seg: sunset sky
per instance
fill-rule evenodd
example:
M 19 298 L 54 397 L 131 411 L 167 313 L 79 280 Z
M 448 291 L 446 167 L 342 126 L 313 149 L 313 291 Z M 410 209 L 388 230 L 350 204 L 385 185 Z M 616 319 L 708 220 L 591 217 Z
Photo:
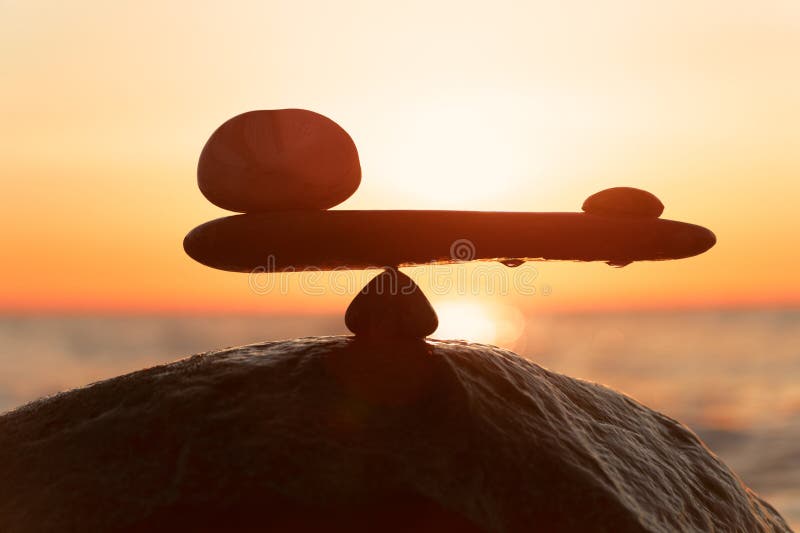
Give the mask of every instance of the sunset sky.
M 352 292 L 304 294 L 296 274 L 287 291 L 255 294 L 246 275 L 215 271 L 188 259 L 180 243 L 190 228 L 227 213 L 207 202 L 196 187 L 196 161 L 207 137 L 224 120 L 249 109 L 308 108 L 333 118 L 350 133 L 359 149 L 363 172 L 361 188 L 338 209 L 440 209 L 578 211 L 585 197 L 607 187 L 626 185 L 651 190 L 666 206 L 663 217 L 705 225 L 717 233 L 718 245 L 703 256 L 680 261 L 634 264 L 619 270 L 602 264 L 536 263 L 514 269 L 492 267 L 510 277 L 535 268 L 537 294 L 433 294 L 434 303 L 479 302 L 525 311 L 569 309 L 800 305 L 800 251 L 800 1 L 441 2 L 303 1 L 269 2 L 75 2 L 0 0 L 0 157 L 2 244 L 0 312 L 338 312 L 345 308 L 365 274 L 351 273 Z M 452 277 L 476 267 L 453 267 Z

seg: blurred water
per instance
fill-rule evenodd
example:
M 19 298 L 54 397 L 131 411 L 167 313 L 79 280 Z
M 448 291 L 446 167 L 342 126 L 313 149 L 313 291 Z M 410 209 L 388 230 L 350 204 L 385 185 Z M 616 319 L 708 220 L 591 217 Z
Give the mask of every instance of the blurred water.
M 526 316 L 523 335 L 506 346 L 555 371 L 606 384 L 689 425 L 753 488 L 779 509 L 795 528 L 800 522 L 800 310 L 653 312 Z M 179 317 L 145 316 L 141 317 L 2 317 L 0 326 L 0 413 L 35 398 L 151 365 L 170 361 L 198 352 L 271 339 L 345 333 L 341 316 L 257 316 Z

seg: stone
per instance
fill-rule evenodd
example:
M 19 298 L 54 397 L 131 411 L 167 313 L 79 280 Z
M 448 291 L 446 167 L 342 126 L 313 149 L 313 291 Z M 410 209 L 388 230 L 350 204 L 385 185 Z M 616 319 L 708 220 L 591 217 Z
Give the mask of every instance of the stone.
M 222 124 L 209 138 L 200 156 L 197 173 L 200 190 L 210 202 L 224 209 L 240 212 L 257 212 L 292 209 L 326 209 L 345 201 L 358 187 L 362 176 L 356 146 L 346 131 L 333 121 L 323 115 L 303 109 L 282 109 L 250 111 L 234 117 Z
M 621 262 L 686 258 L 705 252 L 715 244 L 716 236 L 707 228 L 682 222 L 657 218 L 636 218 L 620 216 L 599 216 L 582 213 L 548 213 L 400 210 L 330 210 L 326 211 L 290 211 L 234 215 L 207 222 L 193 229 L 184 239 L 184 249 L 191 258 L 212 268 L 245 273 L 271 268 L 280 271 L 284 269 L 364 269 L 387 265 L 424 265 L 461 262 L 472 260 L 553 260 Z
M 352 301 L 345 314 L 345 323 L 348 329 L 358 336 L 421 339 L 434 332 L 438 326 L 438 318 L 432 306 L 418 285 L 410 277 L 395 269 L 387 269 L 369 282 Z
M 582 210 L 588 214 L 629 217 L 658 218 L 663 212 L 664 206 L 658 198 L 649 192 L 640 189 L 628 187 L 617 187 L 604 190 L 594 194 L 587 198 L 583 204 Z
M 780 514 L 751 490 L 685 426 L 603 386 L 552 373 L 512 353 L 489 346 L 452 341 L 423 342 L 428 351 L 405 358 L 398 342 L 362 342 L 358 337 L 344 336 L 269 342 L 208 353 L 101 382 L 37 401 L 0 417 L 0 531 L 425 531 L 554 532 L 790 531 Z

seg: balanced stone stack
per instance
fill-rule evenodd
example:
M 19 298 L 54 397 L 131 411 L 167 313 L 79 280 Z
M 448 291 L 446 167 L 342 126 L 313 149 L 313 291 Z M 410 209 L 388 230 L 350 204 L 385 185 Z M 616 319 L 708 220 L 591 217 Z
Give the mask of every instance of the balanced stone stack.
M 189 531 L 384 532 L 630 532 L 717 531 L 788 532 L 781 515 L 749 489 L 688 428 L 609 389 L 545 370 L 517 355 L 497 348 L 458 341 L 425 341 L 438 325 L 435 313 L 415 282 L 397 270 L 398 265 L 490 259 L 516 264 L 530 258 L 614 262 L 681 258 L 705 252 L 716 240 L 706 228 L 659 218 L 664 205 L 648 192 L 627 188 L 607 189 L 585 200 L 584 213 L 497 213 L 425 211 L 325 211 L 355 192 L 361 175 L 356 147 L 345 131 L 329 119 L 309 111 L 292 109 L 244 113 L 224 123 L 210 138 L 201 155 L 197 178 L 204 196 L 220 207 L 245 213 L 205 223 L 188 234 L 183 246 L 193 258 L 216 268 L 247 273 L 265 251 L 279 255 L 278 265 L 362 268 L 387 265 L 353 300 L 344 320 L 355 336 L 315 337 L 257 344 L 211 352 L 48 397 L 0 417 L 0 532 L 82 531 L 157 532 Z M 466 256 L 451 253 L 455 239 L 472 244 Z

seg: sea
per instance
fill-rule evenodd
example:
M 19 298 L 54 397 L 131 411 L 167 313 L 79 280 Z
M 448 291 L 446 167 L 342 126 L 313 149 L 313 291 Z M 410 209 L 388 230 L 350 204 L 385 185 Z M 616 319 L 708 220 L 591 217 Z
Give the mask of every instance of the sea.
M 800 529 L 800 309 L 653 311 L 553 314 L 532 313 L 524 317 L 520 334 L 504 346 L 551 370 L 606 385 L 685 423 L 752 488 L 778 509 L 794 529 Z M 261 341 L 345 333 L 341 316 L 246 315 L 242 316 L 5 316 L 0 317 L 0 413 L 37 398 L 153 365 L 169 362 L 200 352 Z

